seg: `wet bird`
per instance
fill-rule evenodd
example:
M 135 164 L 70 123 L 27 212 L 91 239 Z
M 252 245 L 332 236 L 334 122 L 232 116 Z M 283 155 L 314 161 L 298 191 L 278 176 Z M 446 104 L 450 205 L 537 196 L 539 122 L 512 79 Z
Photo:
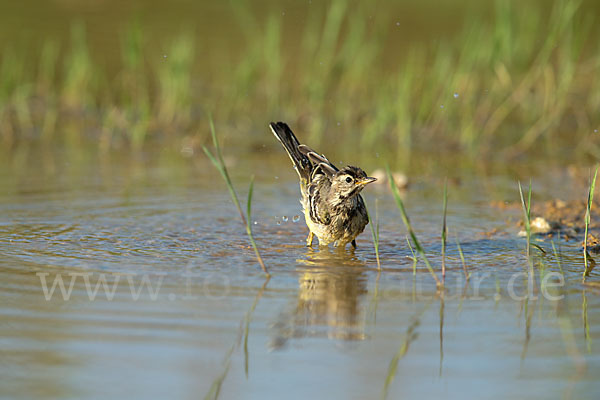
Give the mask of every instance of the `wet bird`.
M 369 176 L 360 168 L 353 166 L 346 166 L 340 170 L 323 155 L 300 143 L 288 125 L 283 122 L 271 122 L 270 128 L 287 152 L 300 179 L 300 185 L 302 197 L 300 201 L 302 205 L 306 223 L 309 229 L 309 234 L 306 241 L 307 246 L 311 246 L 315 235 L 318 239 L 320 245 L 327 245 L 332 243 L 336 246 L 344 247 L 350 242 L 355 249 L 356 245 L 355 239 L 364 229 L 369 221 L 366 206 L 360 193 L 367 184 L 373 182 L 377 179 Z

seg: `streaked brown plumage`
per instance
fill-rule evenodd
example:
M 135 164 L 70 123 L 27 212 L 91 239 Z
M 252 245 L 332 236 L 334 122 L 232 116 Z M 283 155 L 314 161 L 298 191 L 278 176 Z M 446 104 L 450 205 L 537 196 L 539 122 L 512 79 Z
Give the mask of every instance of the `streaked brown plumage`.
M 301 144 L 285 122 L 270 123 L 270 127 L 276 137 L 282 144 L 289 156 L 300 178 L 300 184 L 302 196 L 301 202 L 305 216 L 305 220 L 310 232 L 307 239 L 307 245 L 312 246 L 313 236 L 317 236 L 320 245 L 332 244 L 343 247 L 350 242 L 356 248 L 355 238 L 364 230 L 369 221 L 365 204 L 360 194 L 365 185 L 377 179 L 368 177 L 362 169 L 352 166 L 346 166 L 340 170 L 324 156 L 319 154 L 307 146 Z

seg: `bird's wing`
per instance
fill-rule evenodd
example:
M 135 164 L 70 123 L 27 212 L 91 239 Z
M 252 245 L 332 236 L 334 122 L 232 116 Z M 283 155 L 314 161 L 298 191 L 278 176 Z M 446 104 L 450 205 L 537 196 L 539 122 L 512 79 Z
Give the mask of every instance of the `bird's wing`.
M 322 154 L 319 154 L 308 146 L 301 144 L 298 148 L 302 154 L 306 155 L 309 159 L 312 162 L 316 165 L 324 164 L 325 167 L 329 166 L 328 167 L 335 172 L 340 170 L 332 163 Z M 331 174 L 326 174 L 329 175 Z
M 324 192 L 331 185 L 327 177 L 323 175 L 318 175 L 313 179 L 308 187 L 308 194 L 310 215 L 310 219 L 321 224 L 326 225 L 330 224 L 331 219 L 325 199 Z

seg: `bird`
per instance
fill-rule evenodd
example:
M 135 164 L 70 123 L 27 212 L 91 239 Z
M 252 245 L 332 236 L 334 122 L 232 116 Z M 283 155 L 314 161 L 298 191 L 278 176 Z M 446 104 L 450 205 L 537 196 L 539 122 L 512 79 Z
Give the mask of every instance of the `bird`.
M 356 249 L 356 237 L 363 232 L 369 221 L 367 210 L 364 200 L 360 194 L 366 185 L 378 179 L 369 176 L 360 168 L 349 165 L 343 168 L 339 169 L 322 154 L 318 153 L 306 145 L 301 144 L 288 125 L 283 122 L 271 122 L 269 126 L 275 136 L 284 147 L 300 179 L 301 201 L 306 224 L 309 229 L 306 245 L 310 248 L 316 235 L 319 245 L 325 246 L 331 244 L 335 247 L 344 247 L 349 243 Z

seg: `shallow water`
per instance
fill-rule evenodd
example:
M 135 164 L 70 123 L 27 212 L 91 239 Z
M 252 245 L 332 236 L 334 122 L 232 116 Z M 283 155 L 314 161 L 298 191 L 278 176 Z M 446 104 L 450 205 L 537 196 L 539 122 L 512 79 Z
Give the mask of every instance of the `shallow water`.
M 490 205 L 491 201 L 517 201 L 516 178 L 510 171 L 459 170 L 460 181 L 450 180 L 446 291 L 440 295 L 423 262 L 417 263 L 415 276 L 406 233 L 388 190 L 374 186 L 365 191 L 372 215 L 378 198 L 382 270 L 378 272 L 369 231 L 360 236 L 356 252 L 303 247 L 306 231 L 303 221 L 293 222 L 300 213 L 297 182 L 284 156 L 279 151 L 265 160 L 251 157 L 232 168 L 239 192 L 244 198 L 249 170 L 257 173 L 252 221 L 257 241 L 272 276 L 268 281 L 260 271 L 227 191 L 202 156 L 187 158 L 160 151 L 138 157 L 90 157 L 76 153 L 27 151 L 3 158 L 0 176 L 0 322 L 2 396 L 13 398 L 109 398 L 128 393 L 130 397 L 202 398 L 223 377 L 219 398 L 357 398 L 396 397 L 495 398 L 567 397 L 591 398 L 600 391 L 598 345 L 600 337 L 599 289 L 580 284 L 583 262 L 579 242 L 555 241 L 561 252 L 557 260 L 548 241 L 538 243 L 547 253 L 536 252 L 531 298 L 527 299 L 525 241 L 517 236 L 520 209 L 501 210 Z M 411 188 L 404 194 L 408 212 L 436 270 L 440 267 L 441 202 L 444 171 L 424 169 L 411 172 Z M 533 170 L 535 201 L 558 196 L 564 199 L 585 195 L 585 188 L 576 183 L 564 184 L 563 170 Z M 459 239 L 472 277 L 467 287 L 455 240 Z M 58 286 L 50 293 L 56 279 L 63 279 L 66 297 Z M 598 271 L 592 271 L 587 281 L 600 282 Z

